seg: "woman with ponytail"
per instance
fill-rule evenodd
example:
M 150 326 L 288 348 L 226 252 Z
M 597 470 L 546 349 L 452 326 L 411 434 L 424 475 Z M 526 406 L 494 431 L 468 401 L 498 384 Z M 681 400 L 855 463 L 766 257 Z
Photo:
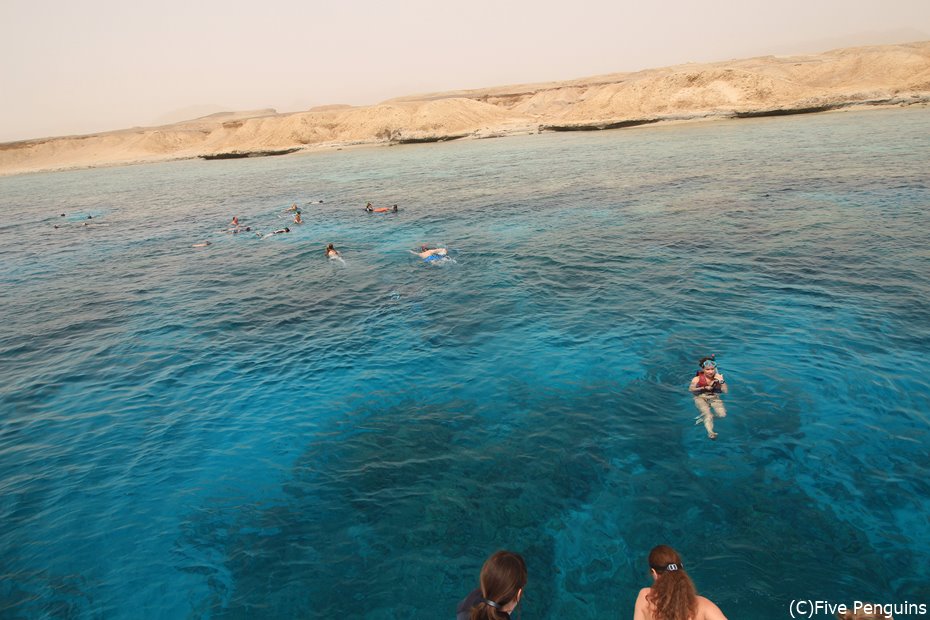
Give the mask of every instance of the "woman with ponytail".
M 458 605 L 456 620 L 509 620 L 513 611 L 520 601 L 527 581 L 527 571 L 525 562 L 519 554 L 508 551 L 498 551 L 488 558 L 482 568 L 480 575 L 480 587 L 472 592 Z
M 694 584 L 686 572 L 680 557 L 674 549 L 664 544 L 653 548 L 649 555 L 650 572 L 654 582 L 652 586 L 641 590 L 635 604 L 634 620 L 726 620 L 725 616 L 717 606 L 708 599 L 697 594 Z

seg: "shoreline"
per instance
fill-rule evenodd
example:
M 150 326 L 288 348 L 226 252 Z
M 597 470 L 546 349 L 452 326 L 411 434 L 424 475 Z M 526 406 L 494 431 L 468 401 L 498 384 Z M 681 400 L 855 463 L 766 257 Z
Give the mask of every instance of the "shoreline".
M 895 109 L 930 108 L 930 96 L 916 101 L 892 103 L 855 103 L 832 105 L 824 109 L 786 110 L 765 110 L 726 114 L 722 113 L 640 120 L 632 120 L 572 126 L 551 126 L 539 125 L 486 134 L 416 139 L 399 141 L 357 141 L 307 145 L 301 148 L 289 149 L 287 154 L 272 154 L 281 157 L 321 154 L 334 151 L 401 146 L 436 143 L 494 139 L 553 133 L 616 131 L 626 129 L 643 129 L 710 122 L 719 122 L 751 120 L 762 118 Z M 106 161 L 90 164 L 8 171 L 0 168 L 0 178 L 27 175 L 53 173 L 198 160 L 251 159 L 265 156 L 260 154 L 249 155 L 239 154 L 234 157 L 221 157 L 198 155 L 169 155 L 122 161 Z
M 282 115 L 270 110 L 220 113 L 165 126 L 132 128 L 94 134 L 25 140 L 0 144 L 0 176 L 202 159 L 240 158 L 321 152 L 350 148 L 496 138 L 550 132 L 597 131 L 685 123 L 930 105 L 930 41 L 916 43 L 843 49 L 808 56 L 756 58 L 713 63 L 683 65 L 540 84 L 528 84 L 396 98 L 371 106 L 325 106 Z

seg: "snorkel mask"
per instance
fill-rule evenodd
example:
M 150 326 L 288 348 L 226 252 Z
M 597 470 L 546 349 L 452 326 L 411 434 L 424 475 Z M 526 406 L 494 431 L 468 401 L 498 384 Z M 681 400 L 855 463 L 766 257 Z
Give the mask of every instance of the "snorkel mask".
M 709 369 L 716 369 L 717 365 L 714 353 L 711 356 L 703 358 L 699 361 L 699 366 L 702 370 Z

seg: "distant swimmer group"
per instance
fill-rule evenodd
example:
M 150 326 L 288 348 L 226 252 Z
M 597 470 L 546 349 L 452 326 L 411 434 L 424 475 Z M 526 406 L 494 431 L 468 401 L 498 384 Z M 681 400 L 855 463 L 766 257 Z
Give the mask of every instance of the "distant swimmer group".
M 244 232 L 250 232 L 260 239 L 267 239 L 292 232 L 297 229 L 290 226 L 305 225 L 304 212 L 299 205 L 304 203 L 293 202 L 290 206 L 283 208 L 283 213 L 278 211 L 277 219 L 293 216 L 292 222 L 285 226 L 269 231 L 263 227 L 247 226 L 238 215 L 232 215 L 225 229 L 217 232 L 229 234 L 238 234 Z M 445 247 L 422 244 L 409 251 L 426 263 L 454 263 L 449 250 Z M 376 207 L 369 201 L 363 209 L 368 213 L 398 213 L 400 209 L 396 203 L 386 207 Z M 345 265 L 341 252 L 336 249 L 334 243 L 328 243 L 324 248 L 324 255 L 328 258 Z M 202 240 L 193 242 L 190 247 L 202 249 L 210 247 L 211 241 Z M 323 204 L 323 199 L 305 204 Z
M 94 219 L 92 215 L 86 215 L 88 216 L 81 218 L 86 221 L 80 222 L 80 226 L 84 228 L 98 227 L 108 227 L 109 223 L 89 222 L 85 220 L 92 220 Z M 54 229 L 60 229 L 69 226 L 69 223 L 59 224 L 55 223 L 53 226 Z M 66 213 L 61 213 L 58 217 L 66 217 Z M 73 222 L 74 225 L 77 225 L 77 222 Z

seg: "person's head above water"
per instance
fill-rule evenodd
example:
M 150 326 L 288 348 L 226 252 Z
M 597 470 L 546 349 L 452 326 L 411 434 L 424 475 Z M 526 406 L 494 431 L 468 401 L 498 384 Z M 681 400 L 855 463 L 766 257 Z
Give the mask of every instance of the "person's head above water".
M 508 618 L 521 599 L 527 580 L 527 570 L 525 561 L 520 555 L 514 552 L 502 550 L 495 553 L 487 559 L 482 568 L 480 575 L 480 586 L 482 598 L 473 609 L 471 615 L 471 620 L 492 620 Z
M 715 360 L 715 355 L 710 356 L 701 358 L 698 363 L 700 369 L 705 370 L 709 369 L 714 370 L 717 368 L 717 364 Z

